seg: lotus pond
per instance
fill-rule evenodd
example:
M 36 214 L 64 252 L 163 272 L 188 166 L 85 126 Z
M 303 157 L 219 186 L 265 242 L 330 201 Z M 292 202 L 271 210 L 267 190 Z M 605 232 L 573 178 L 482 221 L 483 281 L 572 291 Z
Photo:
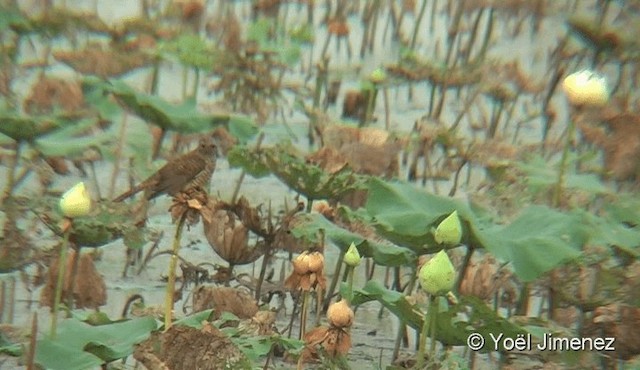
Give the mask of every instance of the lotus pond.
M 179 0 L 102 1 L 64 0 L 0 0 L 0 369 L 345 369 L 640 368 L 640 43 L 640 3 L 636 1 L 399 0 L 251 1 Z M 112 200 L 196 147 L 202 138 L 211 138 L 217 147 L 216 168 L 209 183 L 147 200 L 146 191 L 120 203 Z

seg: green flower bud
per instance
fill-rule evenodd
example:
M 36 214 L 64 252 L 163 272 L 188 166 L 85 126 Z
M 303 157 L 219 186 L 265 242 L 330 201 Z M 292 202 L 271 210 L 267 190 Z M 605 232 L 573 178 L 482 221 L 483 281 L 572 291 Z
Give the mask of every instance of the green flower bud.
M 462 236 L 462 227 L 456 210 L 446 218 L 439 224 L 434 233 L 434 238 L 437 243 L 441 244 L 452 245 L 456 245 L 460 243 Z
M 349 247 L 344 257 L 344 261 L 348 266 L 353 267 L 354 267 L 359 265 L 361 261 L 361 257 L 355 243 L 352 242 Z
M 63 194 L 60 200 L 59 205 L 62 212 L 66 217 L 73 218 L 87 215 L 91 208 L 91 200 L 83 182 L 80 182 Z
M 370 77 L 371 82 L 376 83 L 383 83 L 387 76 L 383 68 L 378 68 L 371 72 Z
M 419 281 L 423 290 L 432 295 L 443 295 L 451 291 L 454 285 L 455 272 L 454 267 L 445 251 L 443 250 L 434 256 L 434 257 L 424 264 L 419 273 Z

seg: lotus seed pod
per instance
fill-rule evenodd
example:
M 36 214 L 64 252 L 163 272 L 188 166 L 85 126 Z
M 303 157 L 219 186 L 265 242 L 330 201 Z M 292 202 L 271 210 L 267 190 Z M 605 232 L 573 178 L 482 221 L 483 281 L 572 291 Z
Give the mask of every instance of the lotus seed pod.
M 292 262 L 295 273 L 299 275 L 303 275 L 308 273 L 310 272 L 309 263 L 309 256 L 307 252 L 304 252 L 296 257 Z
M 435 241 L 440 244 L 452 245 L 456 245 L 460 243 L 462 235 L 462 227 L 456 210 L 446 218 L 439 224 L 435 231 L 434 236 Z
M 323 271 L 324 267 L 324 257 L 321 253 L 317 252 L 313 252 L 308 255 L 308 259 L 309 271 L 311 273 L 317 273 Z
M 445 251 L 443 249 L 431 259 L 424 264 L 419 273 L 419 281 L 423 290 L 432 295 L 443 295 L 451 291 L 454 285 L 455 275 L 454 267 Z
M 384 82 L 387 76 L 383 68 L 378 68 L 371 72 L 370 77 L 371 82 L 376 83 L 376 84 Z
M 605 105 L 609 99 L 609 92 L 607 86 L 606 79 L 602 76 L 592 71 L 584 70 L 569 75 L 563 80 L 562 87 L 569 101 L 572 105 L 585 106 L 591 106 L 596 107 Z
M 354 318 L 354 314 L 353 310 L 349 307 L 348 303 L 344 299 L 331 305 L 330 305 L 327 311 L 327 317 L 329 322 L 332 326 L 340 328 L 349 327 L 352 325 Z
M 87 215 L 90 211 L 91 207 L 91 200 L 83 182 L 80 182 L 63 194 L 60 200 L 59 205 L 62 212 L 66 217 L 71 218 L 79 217 Z
M 344 257 L 344 261 L 347 265 L 351 267 L 355 267 L 359 265 L 361 261 L 361 257 L 355 243 L 352 242 L 349 247 Z

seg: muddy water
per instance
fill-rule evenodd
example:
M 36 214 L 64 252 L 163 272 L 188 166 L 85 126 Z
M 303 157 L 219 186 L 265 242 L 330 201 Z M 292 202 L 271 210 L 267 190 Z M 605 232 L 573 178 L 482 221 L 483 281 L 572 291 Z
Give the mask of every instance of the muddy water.
M 168 260 L 165 256 L 154 259 L 139 276 L 133 275 L 123 279 L 124 248 L 120 240 L 101 249 L 102 255 L 96 266 L 104 276 L 108 287 L 109 304 L 101 309 L 111 317 L 118 317 L 128 296 L 137 293 L 143 294 L 148 305 L 161 305 L 164 298 L 164 285 L 160 279 L 167 272 Z M 542 21 L 538 34 L 532 36 L 526 31 L 516 38 L 510 36 L 512 27 L 504 25 L 493 32 L 494 45 L 488 57 L 506 60 L 517 60 L 526 72 L 545 81 L 547 55 L 565 31 L 564 18 L 551 14 Z M 389 363 L 398 325 L 397 320 L 385 310 L 379 319 L 379 305 L 370 303 L 358 308 L 353 333 L 354 348 L 349 355 L 354 368 L 376 368 L 379 363 L 385 365 Z M 362 22 L 352 15 L 348 20 L 351 28 L 349 39 L 354 55 L 352 60 L 348 60 L 344 46 L 338 51 L 334 40 L 329 48 L 333 68 L 345 71 L 343 84 L 338 101 L 342 101 L 345 90 L 359 87 L 360 78 L 367 75 L 374 69 L 397 59 L 400 49 L 390 38 L 390 30 L 382 37 L 387 17 L 380 17 L 374 52 L 361 60 L 357 58 L 363 33 Z M 391 130 L 407 133 L 415 121 L 427 112 L 429 88 L 423 84 L 412 89 L 412 100 L 408 99 L 408 87 L 390 90 Z M 241 192 L 253 204 L 271 204 L 276 209 L 281 208 L 286 200 L 291 205 L 295 195 L 275 178 L 252 179 L 249 175 L 242 184 Z M 114 24 L 140 13 L 139 4 L 130 0 L 98 1 L 67 0 L 66 6 L 77 10 L 96 11 L 106 23 Z M 417 50 L 428 50 L 424 56 L 442 56 L 447 27 L 442 14 L 446 1 L 440 1 L 440 8 L 431 25 L 429 11 L 422 24 Z M 293 136 L 283 130 L 279 118 L 270 120 L 266 126 L 268 144 L 285 137 L 303 150 L 307 150 L 306 135 L 308 120 L 298 112 L 286 117 Z M 206 262 L 225 264 L 215 254 L 207 243 L 199 226 L 184 234 L 181 256 L 194 263 Z M 151 209 L 149 226 L 166 233 L 159 249 L 168 249 L 174 228 L 167 212 L 169 200 L 165 197 L 157 200 Z M 159 94 L 170 101 L 179 101 L 182 88 L 182 69 L 177 66 L 166 65 L 161 72 Z M 241 171 L 229 168 L 225 159 L 221 159 L 212 181 L 212 191 L 227 200 L 231 195 Z M 36 308 L 26 302 L 39 297 L 39 291 L 29 293 L 17 282 L 17 305 L 13 322 L 24 327 L 29 326 L 30 312 Z M 449 94 L 442 117 L 445 122 L 452 121 L 463 107 L 454 94 Z M 308 61 L 310 52 L 317 59 L 327 35 L 325 27 L 317 27 L 315 47 L 303 50 L 302 61 Z M 535 120 L 522 127 L 521 136 L 522 141 L 538 141 L 542 123 Z M 307 17 L 303 7 L 286 6 L 287 21 L 292 24 L 303 22 Z M 22 55 L 25 60 L 37 59 L 45 46 L 37 41 L 32 45 L 24 45 Z M 130 84 L 143 88 L 148 81 L 149 71 L 135 72 L 125 78 Z M 62 191 L 79 180 L 76 175 L 57 178 L 53 188 Z M 104 163 L 99 169 L 99 183 L 108 184 L 114 166 Z M 327 271 L 330 278 L 337 258 L 336 248 L 328 248 L 326 254 Z M 248 20 L 249 2 L 232 2 L 240 19 Z M 52 75 L 73 77 L 75 73 L 61 65 L 56 65 L 50 69 Z M 27 194 L 38 189 L 35 179 L 28 179 L 17 192 Z M 36 74 L 22 78 L 15 88 L 26 93 Z M 514 120 L 518 121 L 527 115 L 526 107 L 533 102 L 523 101 L 522 106 L 514 111 Z M 411 35 L 415 18 L 410 15 L 405 18 L 403 30 L 406 35 Z M 377 126 L 383 126 L 384 108 L 380 99 L 374 112 L 378 119 Z M 566 114 L 565 105 L 556 94 L 554 98 L 561 122 Z M 120 174 L 117 185 L 119 192 L 127 187 L 127 173 L 124 169 Z M 47 328 L 49 315 L 44 309 L 38 309 L 41 328 Z M 319 24 L 324 13 L 324 2 L 318 2 L 314 24 Z M 218 12 L 222 1 L 210 1 L 208 7 L 209 14 Z M 198 101 L 204 104 L 213 102 L 215 97 L 207 96 L 203 88 Z M 285 77 L 292 81 L 303 81 L 302 75 L 293 72 Z M 237 272 L 253 273 L 255 266 L 238 267 Z M 356 274 L 355 286 L 361 286 L 364 282 L 363 274 Z M 23 0 L 24 9 L 34 9 L 34 1 Z M 579 4 L 587 12 L 592 3 L 584 1 Z M 338 106 L 328 110 L 335 117 L 339 116 Z M 383 279 L 383 269 L 378 269 L 376 279 Z M 70 48 L 68 44 L 60 43 L 53 48 Z M 0 277 L 4 280 L 17 279 L 17 275 Z M 131 117 L 129 125 L 143 124 Z M 0 187 L 4 188 L 5 177 L 0 175 Z M 184 302 L 176 303 L 176 310 L 180 312 Z M 554 6 L 560 9 L 566 7 L 565 1 Z M 89 185 L 95 193 L 96 184 L 88 181 Z M 279 322 L 284 323 L 287 319 L 284 315 Z M 484 20 L 480 25 L 480 30 L 485 27 Z M 411 346 L 414 338 L 410 334 Z

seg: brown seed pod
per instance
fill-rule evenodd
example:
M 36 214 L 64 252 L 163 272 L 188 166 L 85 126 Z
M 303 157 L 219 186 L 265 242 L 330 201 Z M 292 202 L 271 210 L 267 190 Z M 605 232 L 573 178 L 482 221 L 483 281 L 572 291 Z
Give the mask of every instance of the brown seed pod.
M 308 274 L 310 271 L 311 273 L 310 266 L 310 261 L 309 256 L 307 252 L 304 252 L 295 258 L 292 262 L 295 274 L 302 275 Z
M 331 305 L 330 305 L 327 311 L 327 317 L 330 324 L 335 327 L 339 328 L 343 328 L 350 327 L 353 323 L 354 317 L 354 313 L 347 302 L 344 299 Z
M 323 271 L 324 267 L 324 256 L 319 252 L 314 252 L 310 254 L 309 254 L 307 258 L 308 260 L 309 272 L 314 273 L 318 273 Z

